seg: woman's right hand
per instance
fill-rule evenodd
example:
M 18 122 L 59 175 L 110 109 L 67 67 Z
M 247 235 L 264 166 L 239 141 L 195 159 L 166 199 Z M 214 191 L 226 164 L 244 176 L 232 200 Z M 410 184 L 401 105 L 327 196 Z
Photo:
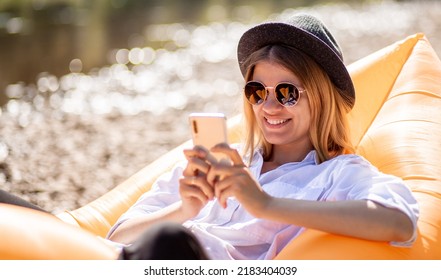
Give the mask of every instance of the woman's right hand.
M 205 148 L 196 145 L 193 149 L 184 150 L 184 154 L 187 160 L 187 165 L 183 172 L 183 176 L 180 180 L 180 184 L 179 188 L 182 202 L 181 209 L 183 215 L 189 219 L 194 217 L 199 214 L 200 210 L 211 200 L 214 198 L 214 191 L 212 186 L 208 182 L 206 176 L 210 168 L 209 162 L 211 160 L 211 155 Z

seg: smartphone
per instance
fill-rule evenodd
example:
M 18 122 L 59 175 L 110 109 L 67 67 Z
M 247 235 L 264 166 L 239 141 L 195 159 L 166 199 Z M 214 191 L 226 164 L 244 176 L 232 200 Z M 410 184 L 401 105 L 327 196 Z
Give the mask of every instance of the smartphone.
M 225 115 L 221 113 L 192 113 L 189 115 L 189 119 L 191 130 L 193 144 L 202 146 L 209 150 L 214 146 L 220 143 L 228 143 L 226 119 Z M 212 153 L 218 161 L 221 161 L 228 158 L 226 155 L 218 153 Z

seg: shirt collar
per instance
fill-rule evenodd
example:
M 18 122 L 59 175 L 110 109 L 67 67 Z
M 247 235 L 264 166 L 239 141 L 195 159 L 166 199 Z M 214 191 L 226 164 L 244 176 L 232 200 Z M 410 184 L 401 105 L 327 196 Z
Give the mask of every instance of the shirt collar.
M 315 150 L 311 150 L 302 161 L 302 162 L 307 163 L 315 163 L 313 164 L 317 165 L 319 164 L 318 161 L 317 157 L 316 152 Z
M 311 150 L 305 157 L 302 161 L 298 162 L 290 162 L 293 163 L 314 164 L 317 165 L 319 165 L 315 150 Z M 261 161 L 263 163 L 262 149 L 259 149 L 255 151 L 253 158 L 253 162 L 252 164 L 256 163 L 256 159 L 257 161 Z

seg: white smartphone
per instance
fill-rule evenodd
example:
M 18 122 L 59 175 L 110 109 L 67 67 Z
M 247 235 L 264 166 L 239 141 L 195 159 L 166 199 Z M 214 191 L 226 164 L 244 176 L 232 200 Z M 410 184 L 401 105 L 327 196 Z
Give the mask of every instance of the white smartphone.
M 228 143 L 226 119 L 225 115 L 221 113 L 192 113 L 189 115 L 189 119 L 191 130 L 193 144 L 202 146 L 209 150 L 214 146 L 220 143 Z M 214 155 L 218 161 L 222 160 L 227 158 L 224 154 L 214 154 Z

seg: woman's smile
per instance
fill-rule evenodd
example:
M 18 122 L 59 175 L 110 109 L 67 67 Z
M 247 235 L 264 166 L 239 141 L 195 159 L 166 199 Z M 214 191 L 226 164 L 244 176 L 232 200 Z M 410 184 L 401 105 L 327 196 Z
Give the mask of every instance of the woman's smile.
M 291 121 L 291 119 L 287 119 L 273 118 L 264 117 L 265 120 L 267 125 L 271 128 L 279 128 L 287 124 L 287 122 Z

